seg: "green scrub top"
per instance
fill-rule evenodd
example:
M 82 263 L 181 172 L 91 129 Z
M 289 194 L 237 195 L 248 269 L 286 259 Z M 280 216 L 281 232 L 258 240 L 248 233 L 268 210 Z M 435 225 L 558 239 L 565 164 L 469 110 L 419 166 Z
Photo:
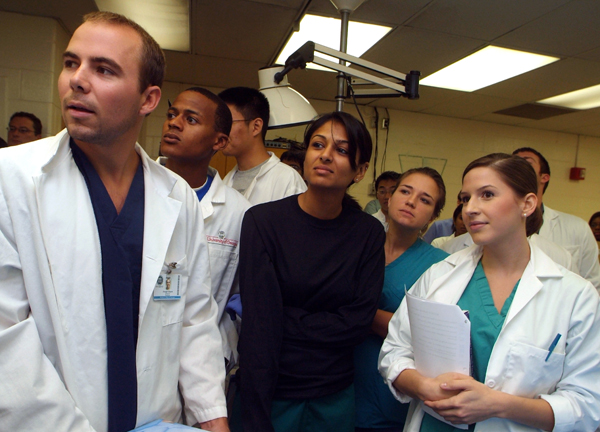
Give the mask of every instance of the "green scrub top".
M 514 298 L 519 282 L 515 286 L 501 309 L 500 314 L 496 309 L 487 279 L 480 260 L 473 275 L 457 304 L 463 310 L 469 311 L 469 315 L 471 323 L 471 342 L 473 357 L 473 378 L 480 382 L 484 382 L 490 356 L 494 345 L 502 328 L 505 318 Z M 439 420 L 425 413 L 419 432 L 456 432 L 463 431 Z M 469 425 L 469 432 L 474 430 L 475 424 Z

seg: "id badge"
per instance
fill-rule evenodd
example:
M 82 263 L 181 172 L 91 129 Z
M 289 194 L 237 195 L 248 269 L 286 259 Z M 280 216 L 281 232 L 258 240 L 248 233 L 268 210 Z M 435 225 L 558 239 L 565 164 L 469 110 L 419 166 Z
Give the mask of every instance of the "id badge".
M 173 273 L 161 272 L 161 273 L 157 280 L 154 290 L 154 297 L 153 297 L 155 301 L 175 300 L 179 300 L 181 297 L 180 293 L 181 285 L 181 275 Z

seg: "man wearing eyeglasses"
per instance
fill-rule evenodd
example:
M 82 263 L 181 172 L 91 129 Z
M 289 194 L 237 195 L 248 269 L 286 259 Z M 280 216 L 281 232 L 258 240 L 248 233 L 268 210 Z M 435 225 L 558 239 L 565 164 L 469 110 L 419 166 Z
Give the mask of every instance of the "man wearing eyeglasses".
M 224 91 L 218 94 L 231 110 L 233 121 L 228 144 L 222 151 L 225 156 L 232 156 L 236 158 L 237 165 L 224 177 L 224 183 L 240 192 L 253 205 L 276 200 L 306 191 L 306 184 L 300 175 L 292 168 L 281 162 L 277 156 L 265 149 L 264 142 L 269 120 L 269 104 L 264 95 L 255 89 L 244 87 L 235 87 Z
M 388 215 L 388 208 L 389 200 L 396 187 L 400 174 L 393 171 L 384 171 L 376 180 L 376 195 L 381 207 L 373 216 L 377 218 L 382 224 L 387 233 L 388 225 L 387 219 Z
M 41 139 L 42 125 L 41 120 L 33 114 L 25 112 L 16 112 L 11 116 L 7 130 L 8 132 L 8 141 L 7 139 L 8 146 L 14 146 L 36 140 Z

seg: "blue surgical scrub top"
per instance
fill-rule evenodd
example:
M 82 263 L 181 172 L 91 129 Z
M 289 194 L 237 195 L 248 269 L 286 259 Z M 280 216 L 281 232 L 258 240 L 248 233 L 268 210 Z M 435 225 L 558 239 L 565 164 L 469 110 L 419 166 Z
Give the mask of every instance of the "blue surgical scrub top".
M 519 284 L 518 282 L 505 302 L 500 312 L 496 309 L 487 279 L 480 260 L 470 281 L 457 304 L 463 310 L 468 311 L 471 322 L 471 342 L 473 357 L 473 378 L 480 382 L 484 382 L 491 352 L 501 330 Z M 422 432 L 454 432 L 463 431 L 439 420 L 425 413 L 420 430 Z M 475 423 L 469 426 L 470 431 L 474 431 Z
M 404 424 L 409 405 L 401 403 L 394 398 L 378 371 L 378 357 L 384 339 L 374 334 L 355 349 L 355 386 L 356 408 L 356 427 L 365 428 L 399 428 Z M 378 308 L 390 312 L 395 312 L 405 295 L 405 289 L 409 289 L 430 266 L 446 258 L 448 254 L 440 249 L 433 247 L 419 238 L 415 243 L 393 262 L 386 266 L 383 288 Z

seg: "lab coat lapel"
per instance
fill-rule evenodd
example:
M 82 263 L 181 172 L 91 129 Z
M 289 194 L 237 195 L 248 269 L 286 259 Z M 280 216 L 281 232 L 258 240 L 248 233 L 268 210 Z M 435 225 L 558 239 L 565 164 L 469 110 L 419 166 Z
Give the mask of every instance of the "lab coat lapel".
M 38 175 L 33 176 L 41 239 L 46 254 L 37 258 L 41 267 L 39 272 L 50 274 L 44 287 L 50 308 L 58 311 L 60 326 L 54 326 L 57 343 L 64 346 L 69 355 L 61 359 L 63 373 L 69 375 L 66 381 L 77 382 L 83 400 L 87 400 L 85 394 L 104 394 L 106 390 L 106 331 L 101 272 L 101 253 L 97 228 L 87 186 L 72 157 L 69 145 L 69 137 L 65 131 L 58 135 L 57 146 L 52 149 L 53 153 Z M 80 364 L 86 364 L 85 372 L 80 368 Z M 93 412 L 95 408 L 85 407 Z M 104 406 L 100 397 L 100 406 Z
M 531 252 L 530 260 L 522 276 L 517 290 L 510 308 L 505 319 L 504 326 L 505 328 L 510 322 L 531 300 L 543 287 L 543 282 L 540 278 L 544 279 L 551 278 L 562 278 L 563 276 L 554 261 L 553 261 L 538 248 L 530 244 Z
M 481 248 L 476 245 L 466 248 L 448 257 L 445 261 L 452 265 L 456 266 L 454 270 L 446 273 L 432 282 L 431 288 L 428 292 L 427 298 L 437 302 L 452 304 L 456 304 L 460 298 L 470 279 L 481 256 Z M 461 290 L 456 289 L 457 286 L 461 286 Z M 466 254 L 470 259 L 464 259 Z
M 552 238 L 552 233 L 555 228 L 557 222 L 558 214 L 554 211 L 544 205 L 543 223 L 541 228 L 539 232 L 541 236 L 550 239 Z
M 156 282 L 165 262 L 166 255 L 179 214 L 182 203 L 169 196 L 177 180 L 170 172 L 151 161 L 143 150 L 138 145 L 137 150 L 141 157 L 144 169 L 145 193 L 144 238 L 141 285 L 140 290 L 140 325 L 141 329 L 145 312 L 151 299 Z

